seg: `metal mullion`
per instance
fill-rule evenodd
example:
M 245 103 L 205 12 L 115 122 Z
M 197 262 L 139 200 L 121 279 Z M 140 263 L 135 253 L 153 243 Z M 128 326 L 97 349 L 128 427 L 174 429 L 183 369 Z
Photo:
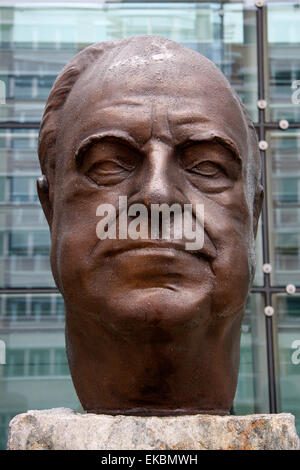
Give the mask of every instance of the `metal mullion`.
M 265 316 L 266 331 L 267 357 L 269 396 L 269 401 L 270 413 L 277 413 L 276 384 L 274 354 L 273 321 L 272 317 Z M 258 100 L 265 100 L 264 73 L 264 20 L 265 8 L 257 8 L 257 52 L 258 74 Z M 267 190 L 263 203 L 262 216 L 262 230 L 263 252 L 263 263 L 269 263 L 270 257 L 270 253 L 268 233 L 269 233 L 268 220 L 268 211 Z M 264 273 L 264 286 L 261 291 L 265 297 L 265 305 L 271 305 L 270 275 Z M 264 109 L 259 109 L 259 121 L 257 127 L 260 140 L 265 140 L 265 113 Z M 265 189 L 267 188 L 266 159 L 265 152 L 261 152 L 262 164 L 262 183 Z
M 279 130 L 283 132 L 285 131 L 279 127 L 279 123 L 275 122 L 264 122 L 263 125 L 264 129 L 267 130 Z M 290 129 L 300 129 L 300 123 L 294 122 L 296 123 L 293 123 L 289 122 L 289 126 L 287 130 Z M 259 130 L 261 126 L 261 123 L 257 122 L 259 123 L 254 123 L 254 128 L 255 126 L 256 130 Z
M 282 286 L 269 286 L 271 287 L 255 286 L 257 287 L 253 287 L 250 292 L 253 293 L 264 293 L 268 291 L 271 293 L 269 294 L 280 293 L 287 293 L 286 291 L 286 287 Z M 298 288 L 300 289 L 300 285 Z M 297 286 L 296 287 L 297 289 Z
M 279 127 L 279 123 L 270 122 L 266 123 L 265 121 L 264 125 L 265 129 L 270 130 L 280 130 L 283 132 L 285 131 L 283 130 Z M 300 122 L 289 122 L 289 126 L 287 130 L 290 129 L 300 129 Z
M 0 295 L 3 294 L 14 294 L 12 295 L 20 294 L 24 294 L 22 295 L 29 294 L 60 294 L 59 290 L 55 287 L 50 287 L 48 288 L 0 288 Z
M 40 125 L 40 122 L 22 122 L 10 121 L 6 121 L 4 122 L 0 122 L 0 129 L 9 129 L 7 130 L 14 129 L 39 129 Z

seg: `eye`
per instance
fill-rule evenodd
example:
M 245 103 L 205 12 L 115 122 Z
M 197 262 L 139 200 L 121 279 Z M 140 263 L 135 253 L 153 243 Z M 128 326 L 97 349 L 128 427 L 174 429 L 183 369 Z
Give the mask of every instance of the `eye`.
M 205 177 L 215 177 L 220 175 L 224 173 L 221 167 L 217 164 L 213 162 L 207 161 L 203 161 L 205 162 L 201 162 L 194 166 L 188 169 L 189 172 L 195 173 Z
M 100 174 L 108 175 L 109 174 L 113 174 L 117 173 L 121 171 L 127 170 L 125 167 L 116 162 L 112 160 L 107 160 L 101 162 L 95 163 L 89 171 L 90 172 L 96 172 Z
M 99 162 L 95 163 L 85 174 L 98 185 L 109 185 L 116 184 L 120 182 L 127 177 L 131 170 L 131 168 L 120 163 L 114 160 L 106 160 Z

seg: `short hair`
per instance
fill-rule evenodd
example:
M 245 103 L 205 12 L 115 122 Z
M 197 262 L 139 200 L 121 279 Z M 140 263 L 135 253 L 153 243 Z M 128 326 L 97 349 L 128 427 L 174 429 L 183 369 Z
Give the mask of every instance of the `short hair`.
M 63 69 L 56 79 L 49 95 L 45 108 L 40 128 L 39 134 L 38 153 L 42 171 L 46 176 L 50 168 L 55 168 L 57 134 L 62 116 L 64 105 L 74 85 L 84 71 L 101 57 L 111 51 L 113 56 L 130 43 L 137 42 L 144 54 L 147 55 L 153 45 L 161 52 L 165 52 L 167 48 L 184 49 L 210 63 L 218 70 L 216 66 L 208 59 L 202 55 L 162 36 L 150 35 L 145 35 L 128 38 L 118 41 L 110 41 L 94 44 L 86 48 L 76 55 Z M 257 137 L 255 129 L 245 107 L 236 93 L 228 83 L 230 89 L 242 112 L 244 119 L 244 123 L 247 129 L 248 139 L 247 180 L 246 182 L 248 191 L 249 204 L 253 205 L 254 199 L 260 186 L 261 170 L 261 163 Z M 225 81 L 227 79 L 222 75 Z

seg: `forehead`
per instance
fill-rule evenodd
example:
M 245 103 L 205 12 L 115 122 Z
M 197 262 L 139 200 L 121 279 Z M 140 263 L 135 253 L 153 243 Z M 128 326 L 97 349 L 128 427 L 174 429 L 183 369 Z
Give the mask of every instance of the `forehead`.
M 222 136 L 233 142 L 242 158 L 246 155 L 247 132 L 243 114 L 237 100 L 233 94 L 227 81 L 214 65 L 204 58 L 198 59 L 195 55 L 166 53 L 149 56 L 132 56 L 111 60 L 100 60 L 90 66 L 80 77 L 71 91 L 64 107 L 60 133 L 68 143 L 75 148 L 81 140 L 92 134 L 113 128 L 120 131 L 128 132 L 134 139 L 146 140 L 155 131 L 172 135 L 175 143 L 190 138 L 199 136 L 200 140 L 213 135 Z

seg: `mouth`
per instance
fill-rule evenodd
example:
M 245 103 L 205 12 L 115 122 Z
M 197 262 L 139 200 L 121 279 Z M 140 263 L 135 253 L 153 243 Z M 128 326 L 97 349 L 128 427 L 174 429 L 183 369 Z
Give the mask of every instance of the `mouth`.
M 216 257 L 216 255 L 213 249 L 209 250 L 207 247 L 196 250 L 187 250 L 184 243 L 159 241 L 155 242 L 151 241 L 141 240 L 137 242 L 125 243 L 119 243 L 115 240 L 115 242 L 110 249 L 106 250 L 105 256 L 118 256 L 126 253 L 134 255 L 147 256 L 155 255 L 167 257 L 174 257 L 180 255 L 191 255 L 196 258 L 200 257 L 210 261 Z

